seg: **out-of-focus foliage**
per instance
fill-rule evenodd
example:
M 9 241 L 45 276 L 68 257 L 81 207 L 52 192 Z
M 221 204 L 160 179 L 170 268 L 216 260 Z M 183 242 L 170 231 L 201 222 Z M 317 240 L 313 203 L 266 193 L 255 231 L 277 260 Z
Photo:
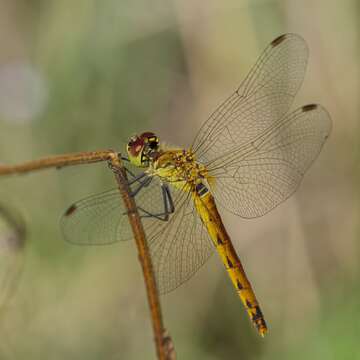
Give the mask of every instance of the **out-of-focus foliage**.
M 245 1 L 116 1 L 112 0 L 44 1 L 7 0 L 2 2 L 0 16 L 0 162 L 12 163 L 57 153 L 112 148 L 122 151 L 123 144 L 135 131 L 152 130 L 169 143 L 188 146 L 202 122 L 238 85 L 267 43 L 283 32 L 297 32 L 307 40 L 310 50 L 310 59 L 304 85 L 297 98 L 297 104 L 320 102 L 331 112 L 334 124 L 333 132 L 321 155 L 309 172 L 296 196 L 263 218 L 246 222 L 223 212 L 225 222 L 252 281 L 270 327 L 269 335 L 261 340 L 252 327 L 216 256 L 191 281 L 163 299 L 165 324 L 173 338 L 179 359 L 354 359 L 360 357 L 357 336 L 359 332 L 359 195 L 359 90 L 360 68 L 359 33 L 360 11 L 358 1 L 352 0 L 339 2 L 267 0 Z M 150 359 L 155 357 L 143 283 L 134 245 L 130 242 L 106 247 L 76 247 L 63 242 L 58 224 L 59 216 L 71 202 L 114 186 L 112 176 L 105 163 L 0 179 L 0 199 L 13 200 L 26 215 L 28 233 L 25 268 L 18 288 L 0 321 L 0 359 Z

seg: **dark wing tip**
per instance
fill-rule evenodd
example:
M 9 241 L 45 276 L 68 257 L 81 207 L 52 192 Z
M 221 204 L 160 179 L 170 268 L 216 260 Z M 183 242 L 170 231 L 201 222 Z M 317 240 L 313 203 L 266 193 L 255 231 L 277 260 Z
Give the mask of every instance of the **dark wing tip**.
M 75 204 L 74 204 L 70 206 L 66 211 L 64 215 L 65 216 L 70 216 L 72 214 L 76 211 L 77 207 Z
M 329 136 L 332 130 L 332 122 L 331 117 L 328 111 L 322 106 L 318 104 L 309 104 L 302 107 L 301 108 L 302 112 L 320 111 L 321 112 L 321 116 L 319 116 L 319 118 L 323 123 L 325 127 L 324 128 L 324 132 L 325 132 L 324 136 L 324 140 L 326 140 Z
M 281 35 L 274 39 L 271 43 L 272 46 L 275 47 L 282 43 L 288 36 L 288 34 L 284 34 L 282 35 Z
M 270 46 L 275 47 L 279 46 L 281 44 L 286 40 L 290 40 L 292 41 L 296 40 L 305 43 L 305 47 L 307 47 L 305 40 L 298 34 L 294 33 L 287 33 L 283 34 L 274 39 L 270 44 Z
M 312 111 L 318 108 L 320 106 L 316 104 L 309 104 L 307 105 L 306 105 L 302 107 L 302 111 L 305 112 Z

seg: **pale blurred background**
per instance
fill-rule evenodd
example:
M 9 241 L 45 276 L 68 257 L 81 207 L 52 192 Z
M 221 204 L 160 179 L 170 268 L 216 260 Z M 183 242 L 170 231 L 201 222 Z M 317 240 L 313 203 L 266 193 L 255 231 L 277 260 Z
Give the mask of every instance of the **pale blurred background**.
M 244 220 L 223 212 L 224 220 L 255 289 L 270 328 L 269 335 L 262 339 L 255 332 L 218 258 L 214 256 L 188 283 L 162 299 L 165 324 L 173 338 L 179 359 L 360 359 L 359 335 L 360 331 L 359 238 L 359 154 L 360 5 L 358 1 L 264 1 L 149 1 L 79 0 L 75 1 L 1 0 L 0 17 L 0 162 L 15 163 L 52 154 L 112 148 L 121 151 L 124 141 L 138 131 L 151 130 L 171 144 L 189 145 L 200 125 L 222 100 L 233 92 L 267 44 L 281 33 L 289 32 L 300 33 L 309 44 L 310 56 L 306 78 L 295 105 L 318 102 L 328 108 L 333 120 L 333 131 L 319 158 L 307 174 L 297 194 L 262 219 Z M 23 273 L 10 302 L 3 304 L 0 325 L 0 359 L 127 359 L 155 359 L 155 354 L 143 282 L 134 243 L 130 242 L 106 247 L 75 247 L 63 241 L 59 227 L 59 217 L 70 203 L 88 195 L 114 187 L 113 178 L 105 163 L 0 179 L 0 200 L 18 209 L 26 220 L 28 237 L 24 253 Z

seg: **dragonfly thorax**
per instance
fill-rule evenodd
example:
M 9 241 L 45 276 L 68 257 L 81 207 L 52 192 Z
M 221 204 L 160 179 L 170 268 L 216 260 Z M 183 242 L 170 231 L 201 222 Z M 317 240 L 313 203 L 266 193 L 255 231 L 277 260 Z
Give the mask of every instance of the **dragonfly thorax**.
M 149 173 L 158 177 L 164 181 L 171 183 L 175 186 L 183 186 L 186 182 L 191 188 L 195 188 L 196 184 L 207 178 L 208 174 L 206 167 L 202 164 L 196 161 L 194 154 L 190 151 L 182 150 L 168 150 L 160 152 L 159 156 L 150 164 Z

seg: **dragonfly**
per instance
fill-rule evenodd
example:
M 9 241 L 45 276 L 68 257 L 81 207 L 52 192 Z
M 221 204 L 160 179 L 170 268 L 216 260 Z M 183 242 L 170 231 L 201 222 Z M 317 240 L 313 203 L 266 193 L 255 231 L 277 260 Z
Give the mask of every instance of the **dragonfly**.
M 326 109 L 318 104 L 308 104 L 290 112 L 290 108 L 304 78 L 308 59 L 308 46 L 301 36 L 289 33 L 279 36 L 267 46 L 236 91 L 221 104 L 202 125 L 191 146 L 187 149 L 165 146 L 154 133 L 149 131 L 131 137 L 126 147 L 128 181 L 145 230 L 152 260 L 158 289 L 161 294 L 170 292 L 191 278 L 216 250 L 252 322 L 260 335 L 264 336 L 268 329 L 260 305 L 220 215 L 217 204 L 241 218 L 256 218 L 264 215 L 291 196 L 297 189 L 306 171 L 317 157 L 331 131 L 332 121 Z M 90 196 L 71 205 L 61 218 L 61 227 L 66 240 L 76 244 L 108 244 L 133 238 L 126 210 L 119 197 L 118 188 L 108 191 Z

